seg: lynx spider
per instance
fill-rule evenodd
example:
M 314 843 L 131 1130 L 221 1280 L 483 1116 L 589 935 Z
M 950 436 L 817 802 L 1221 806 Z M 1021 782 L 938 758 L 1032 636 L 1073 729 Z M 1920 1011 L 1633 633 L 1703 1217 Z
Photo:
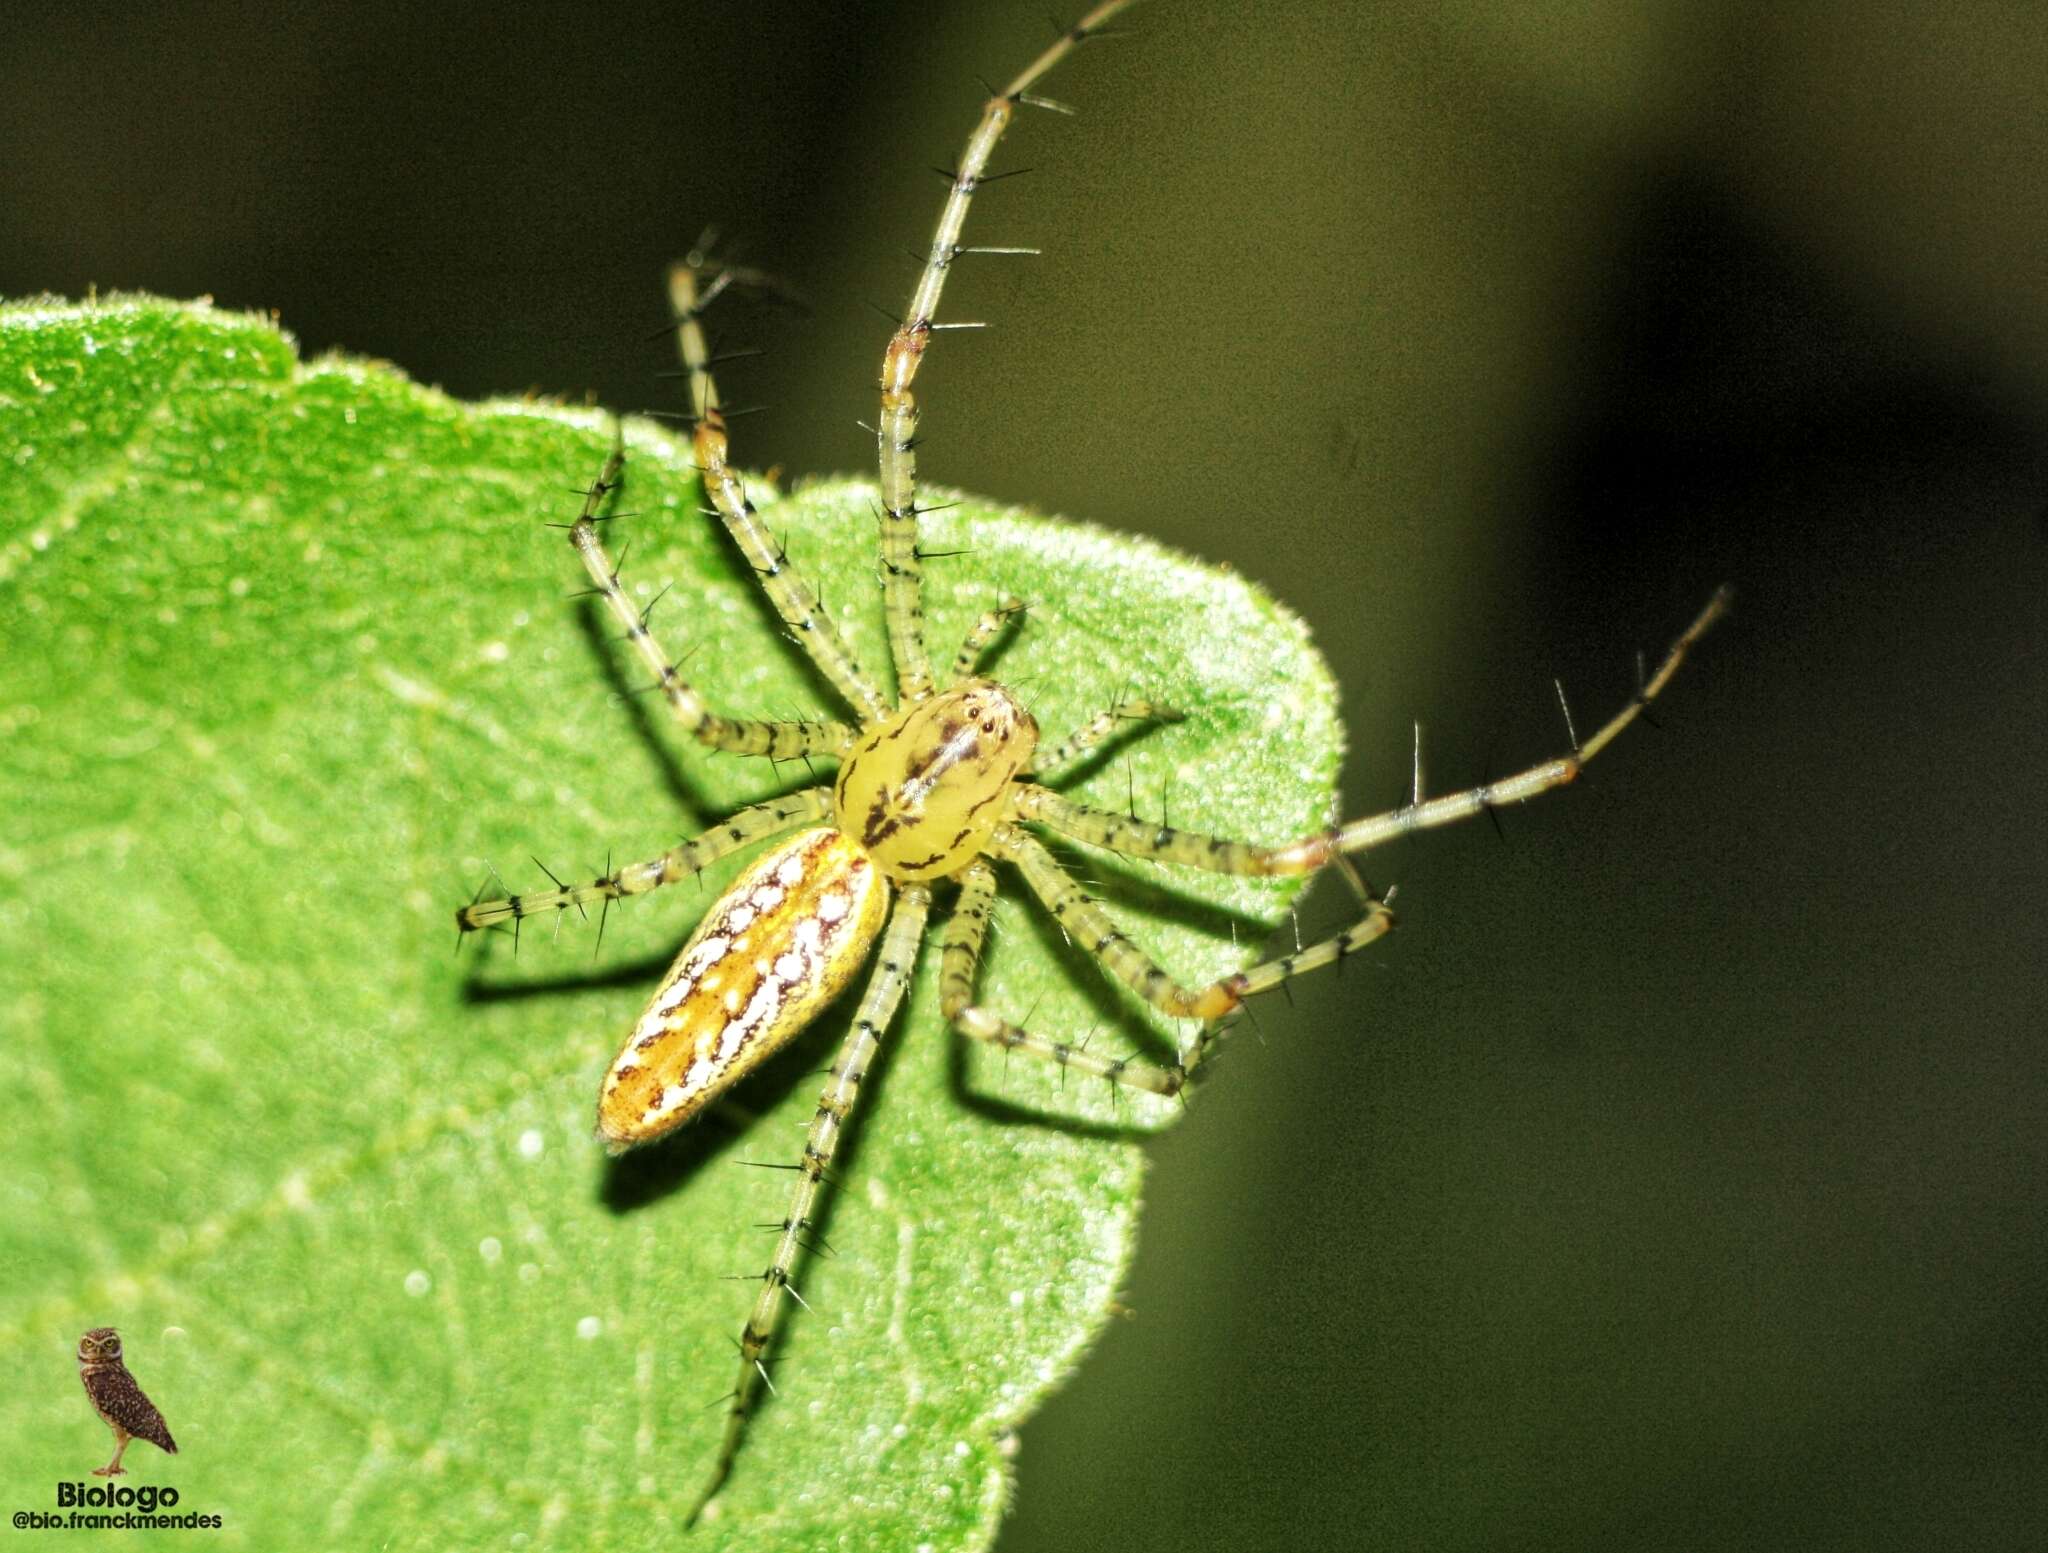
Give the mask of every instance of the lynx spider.
M 1024 605 L 1013 598 L 979 618 L 943 675 L 936 674 L 924 640 L 916 472 L 916 378 L 952 260 L 975 250 L 959 242 L 973 194 L 1018 105 L 1058 108 L 1030 88 L 1131 1 L 1103 0 L 989 101 L 963 151 L 912 301 L 884 356 L 877 427 L 883 608 L 898 697 L 893 701 L 853 657 L 812 589 L 764 526 L 728 458 L 728 436 L 701 318 L 724 290 L 760 277 L 695 256 L 671 270 L 671 296 L 692 398 L 693 452 L 712 505 L 794 639 L 857 715 L 854 722 L 733 720 L 713 712 L 658 645 L 599 537 L 600 509 L 623 479 L 623 441 L 616 441 L 568 534 L 589 576 L 686 732 L 715 751 L 839 762 L 836 781 L 739 810 L 701 837 L 582 885 L 469 903 L 455 913 L 460 932 L 644 893 L 688 877 L 736 850 L 802 829 L 747 868 L 697 924 L 601 1083 L 597 1134 L 613 1153 L 663 1137 L 692 1118 L 801 1031 L 853 978 L 880 937 L 879 968 L 868 984 L 809 1126 L 795 1190 L 740 1343 L 741 1359 L 717 1462 L 689 1517 L 693 1523 L 727 1480 L 767 1373 L 762 1357 L 773 1342 L 820 1187 L 868 1067 L 910 981 L 938 882 L 959 891 L 941 944 L 941 1011 L 962 1036 L 1124 1086 L 1175 1097 L 1208 1053 L 1214 1023 L 1254 995 L 1367 946 L 1393 925 L 1386 901 L 1364 890 L 1364 916 L 1344 932 L 1198 988 L 1184 987 L 1133 942 L 1025 826 L 1126 856 L 1245 877 L 1312 873 L 1398 836 L 1464 819 L 1571 782 L 1662 690 L 1728 600 L 1718 592 L 1619 712 L 1568 754 L 1482 786 L 1425 800 L 1418 780 L 1405 805 L 1271 847 L 1170 828 L 1070 800 L 1036 781 L 1066 770 L 1124 725 L 1178 720 L 1171 706 L 1119 700 L 1046 750 L 1033 717 L 1005 687 L 976 673 L 985 650 Z M 997 890 L 996 860 L 1010 863 L 1063 930 L 1115 978 L 1165 1015 L 1202 1022 L 1172 1063 L 1108 1057 L 1026 1029 L 975 1001 L 977 971 Z

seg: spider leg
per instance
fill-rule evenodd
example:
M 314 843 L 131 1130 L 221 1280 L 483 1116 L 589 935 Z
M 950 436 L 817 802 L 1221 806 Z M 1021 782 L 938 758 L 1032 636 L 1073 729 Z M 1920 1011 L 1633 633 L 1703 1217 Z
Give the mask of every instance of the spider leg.
M 733 753 L 764 755 L 777 760 L 809 755 L 838 756 L 852 740 L 852 729 L 835 721 L 777 722 L 725 718 L 712 713 L 656 642 L 648 625 L 648 611 L 634 607 L 621 586 L 619 571 L 609 557 L 597 532 L 598 508 L 619 485 L 624 464 L 623 438 L 615 427 L 614 446 L 599 475 L 586 492 L 583 510 L 568 532 L 590 578 L 646 664 L 653 670 L 662 693 L 684 729 L 703 744 Z
M 590 883 L 472 903 L 456 911 L 458 930 L 467 932 L 551 910 L 558 912 L 590 902 L 611 900 L 641 894 L 694 875 L 713 862 L 750 843 L 763 840 L 828 815 L 831 809 L 831 787 L 821 786 L 735 811 L 712 829 L 648 861 L 624 866 Z
M 1118 701 L 1092 717 L 1057 745 L 1035 754 L 1032 765 L 1031 775 L 1050 775 L 1068 766 L 1100 744 L 1127 723 L 1143 721 L 1170 723 L 1183 720 L 1185 713 L 1171 706 L 1140 699 Z
M 1064 837 L 1126 856 L 1237 876 L 1271 876 L 1313 872 L 1337 854 L 1330 845 L 1334 830 L 1280 846 L 1269 847 L 1148 822 L 1121 811 L 1081 803 L 1037 784 L 1019 782 L 1012 803 L 1012 814 L 1018 819 L 1041 825 Z
M 1066 873 L 1042 844 L 1014 825 L 1002 825 L 994 832 L 993 849 L 1018 867 L 1027 884 L 1061 926 L 1116 979 L 1125 983 L 1153 1006 L 1172 1017 L 1213 1020 L 1233 1012 L 1246 998 L 1276 987 L 1299 974 L 1342 959 L 1383 936 L 1393 925 L 1392 913 L 1383 901 L 1368 897 L 1366 915 L 1344 932 L 1193 990 L 1177 982 L 1113 923 L 1106 910 Z
M 670 267 L 670 290 L 682 357 L 688 371 L 695 427 L 692 445 L 708 497 L 791 635 L 863 721 L 877 721 L 886 714 L 887 704 L 877 684 L 861 668 L 827 615 L 817 595 L 764 525 L 740 478 L 729 466 L 726 420 L 710 368 L 710 354 L 701 322 L 703 310 L 724 286 L 727 272 L 716 274 L 699 301 L 699 269 L 686 262 Z
M 935 320 L 949 265 L 965 251 L 959 242 L 973 194 L 984 178 L 991 155 L 1020 103 L 1032 101 L 1028 89 L 1129 1 L 1105 0 L 1053 43 L 1007 87 L 990 98 L 961 155 L 922 273 L 903 320 L 886 349 L 881 376 L 881 403 L 876 428 L 882 510 L 880 520 L 886 621 L 901 699 L 918 700 L 932 691 L 932 675 L 923 634 L 915 447 L 919 412 L 912 385 L 933 331 L 948 327 Z
M 770 1266 L 762 1274 L 762 1287 L 741 1336 L 741 1368 L 731 1397 L 722 1444 L 711 1476 L 685 1522 L 691 1525 L 727 1480 L 761 1387 L 768 1382 L 763 1356 L 774 1340 L 790 1275 L 809 1230 L 816 1196 L 874 1053 L 909 984 L 930 906 L 929 887 L 914 883 L 902 887 L 880 950 L 880 967 L 867 986 L 850 1032 L 833 1066 L 808 1131 L 795 1189 Z
M 1028 607 L 1022 599 L 1007 596 L 998 607 L 984 612 L 969 631 L 953 661 L 947 684 L 948 688 L 974 677 L 990 643 L 1012 620 L 1022 615 Z
M 1726 588 L 1716 592 L 1702 612 L 1671 646 L 1655 673 L 1640 685 L 1635 696 L 1583 743 L 1574 739 L 1572 752 L 1502 779 L 1424 801 L 1419 794 L 1419 755 L 1410 803 L 1277 846 L 1262 846 L 1140 821 L 1121 813 L 1081 804 L 1040 786 L 1020 782 L 1010 810 L 1016 818 L 1041 824 L 1069 838 L 1131 856 L 1232 875 L 1283 875 L 1313 872 L 1340 857 L 1362 852 L 1410 832 L 1453 823 L 1507 804 L 1518 803 L 1575 780 L 1582 769 L 1636 719 L 1664 689 L 1698 639 L 1726 610 L 1732 597 Z
M 995 870 L 985 859 L 977 859 L 960 872 L 961 893 L 943 938 L 941 978 L 942 1014 L 960 1033 L 1010 1052 L 1017 1052 L 1117 1084 L 1171 1096 L 1185 1084 L 1186 1072 L 1180 1065 L 1164 1066 L 1139 1058 L 1107 1059 L 1069 1042 L 1057 1041 L 1035 1034 L 974 1001 L 978 968 L 997 885 Z

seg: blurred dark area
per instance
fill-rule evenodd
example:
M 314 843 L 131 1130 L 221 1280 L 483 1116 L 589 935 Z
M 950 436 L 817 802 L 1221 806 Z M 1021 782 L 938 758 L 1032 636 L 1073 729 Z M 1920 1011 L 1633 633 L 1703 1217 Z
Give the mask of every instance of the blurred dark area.
M 2048 17 L 2018 5 L 1298 6 L 1281 15 L 1155 0 L 1046 87 L 1080 113 L 1022 119 L 973 213 L 971 240 L 1046 250 L 960 269 L 945 312 L 993 326 L 940 339 L 925 375 L 925 474 L 981 493 L 1156 536 L 1245 571 L 1305 615 L 1346 688 L 1349 812 L 1402 796 L 1414 720 L 1438 790 L 1513 770 L 1558 748 L 1557 675 L 1584 729 L 1632 691 L 1632 654 L 1657 651 L 1724 580 L 1738 603 L 1657 710 L 1570 793 L 1373 859 L 1403 908 L 1391 946 L 1260 1011 L 1157 1152 L 1129 1311 L 1022 1435 L 1007 1551 L 1108 1548 L 2032 1548 L 2048 1545 L 2048 1133 L 2048 934 Z M 0 295 L 138 289 L 275 313 L 306 349 L 382 357 L 462 398 L 533 391 L 630 409 L 675 407 L 660 274 L 707 229 L 808 296 L 811 311 L 734 318 L 769 354 L 728 371 L 740 459 L 794 476 L 865 469 L 885 310 L 900 309 L 982 92 L 1042 45 L 1050 25 L 1029 5 L 363 7 L 316 3 L 49 10 L 0 49 Z M 1305 932 L 1342 917 L 1334 888 L 1304 906 Z

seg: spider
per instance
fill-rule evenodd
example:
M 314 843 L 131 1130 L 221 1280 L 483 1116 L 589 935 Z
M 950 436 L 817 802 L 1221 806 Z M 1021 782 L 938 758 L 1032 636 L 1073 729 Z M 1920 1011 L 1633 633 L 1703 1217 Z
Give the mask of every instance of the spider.
M 693 1523 L 729 1477 L 758 1396 L 818 1194 L 873 1057 L 909 985 L 940 884 L 958 892 L 941 940 L 941 1012 L 960 1035 L 1118 1085 L 1176 1097 L 1209 1052 L 1216 1023 L 1251 997 L 1368 946 L 1392 927 L 1390 907 L 1351 874 L 1347 858 L 1403 834 L 1464 819 L 1568 783 L 1663 691 L 1691 646 L 1727 606 L 1718 592 L 1622 710 L 1567 754 L 1482 786 L 1405 805 L 1271 846 L 1176 829 L 1070 800 L 1046 784 L 1129 724 L 1178 721 L 1177 709 L 1141 699 L 1118 700 L 1048 747 L 1020 698 L 979 671 L 984 653 L 1025 605 L 1013 598 L 982 615 L 943 671 L 933 665 L 924 632 L 914 384 L 952 263 L 975 190 L 1019 105 L 1058 107 L 1031 93 L 1043 76 L 1130 2 L 1103 0 L 988 102 L 960 158 L 916 291 L 884 354 L 877 425 L 881 580 L 895 697 L 856 661 L 811 587 L 764 526 L 729 458 L 729 440 L 702 317 L 728 288 L 762 284 L 759 274 L 694 254 L 670 271 L 670 295 L 692 401 L 693 451 L 707 497 L 793 638 L 854 712 L 853 720 L 734 720 L 712 710 L 653 637 L 646 613 L 630 602 L 599 532 L 602 508 L 624 478 L 623 437 L 616 440 L 568 533 L 586 571 L 686 733 L 715 751 L 838 763 L 832 782 L 740 809 L 700 837 L 581 885 L 470 903 L 455 913 L 460 932 L 645 893 L 686 878 L 739 849 L 782 837 L 711 906 L 679 953 L 601 1082 L 598 1137 L 614 1153 L 661 1138 L 692 1119 L 804 1029 L 873 957 L 878 959 L 811 1121 L 779 1240 L 739 1343 L 741 1360 L 715 1465 L 689 1516 Z M 1364 915 L 1339 934 L 1199 987 L 1184 986 L 1125 934 L 1033 833 L 1033 828 L 1130 857 L 1239 876 L 1307 875 L 1336 864 L 1361 891 Z M 1167 1016 L 1197 1021 L 1197 1032 L 1170 1063 L 1104 1055 L 1024 1027 L 976 1000 L 977 972 L 998 887 L 997 862 L 1008 863 L 1064 932 L 1114 978 Z

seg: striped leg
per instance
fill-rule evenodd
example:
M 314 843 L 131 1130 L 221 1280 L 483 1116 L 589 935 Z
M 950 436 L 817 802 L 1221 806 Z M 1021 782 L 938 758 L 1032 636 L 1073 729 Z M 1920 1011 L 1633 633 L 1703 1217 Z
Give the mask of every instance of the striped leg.
M 852 740 L 852 730 L 835 721 L 775 722 L 725 718 L 712 713 L 657 644 L 648 627 L 648 610 L 635 608 L 621 586 L 619 572 L 609 558 L 597 531 L 597 511 L 607 497 L 618 488 L 624 461 L 623 443 L 615 434 L 615 444 L 598 478 L 588 489 L 581 515 L 568 531 L 587 572 L 644 662 L 652 669 L 667 702 L 684 729 L 701 742 L 726 752 L 762 755 L 778 760 L 810 755 L 838 756 Z
M 997 608 L 986 611 L 977 619 L 955 657 L 947 683 L 949 688 L 974 677 L 989 645 L 1008 623 L 1025 612 L 1028 606 L 1020 599 L 1007 596 Z
M 960 873 L 961 892 L 943 940 L 941 980 L 942 1013 L 960 1033 L 1010 1052 L 1017 1052 L 1117 1084 L 1171 1096 L 1184 1086 L 1187 1071 L 1179 1065 L 1163 1066 L 1138 1058 L 1106 1059 L 1071 1043 L 1055 1041 L 1032 1033 L 974 1002 L 978 968 L 997 887 L 995 869 L 984 859 L 977 859 Z
M 1114 976 L 1168 1016 L 1213 1020 L 1233 1012 L 1246 998 L 1276 987 L 1299 974 L 1342 959 L 1383 936 L 1393 925 L 1393 915 L 1383 901 L 1368 897 L 1366 915 L 1352 927 L 1335 936 L 1192 990 L 1178 983 L 1114 924 L 1103 907 L 1064 871 L 1044 846 L 1014 824 L 997 828 L 993 845 L 998 854 L 1014 863 L 1058 924 Z
M 1311 838 L 1295 845 L 1321 851 L 1323 857 L 1361 852 L 1397 836 L 1462 820 L 1505 804 L 1516 803 L 1575 780 L 1581 770 L 1641 715 L 1673 678 L 1692 647 L 1730 607 L 1733 591 L 1722 586 L 1669 649 L 1654 673 L 1642 681 L 1634 697 L 1583 743 L 1571 729 L 1568 707 L 1564 710 L 1573 748 L 1570 755 L 1535 766 L 1505 779 L 1427 801 L 1416 800 L 1399 809 L 1349 822 L 1327 838 Z
M 743 847 L 825 817 L 831 812 L 831 787 L 825 785 L 735 811 L 712 829 L 651 860 L 622 867 L 588 884 L 473 903 L 456 911 L 457 928 L 466 934 L 505 920 L 515 921 L 546 911 L 581 910 L 585 903 L 639 895 L 694 875 L 713 862 Z
M 796 642 L 864 721 L 880 721 L 888 707 L 878 686 L 865 674 L 831 622 L 818 597 L 762 523 L 742 483 L 728 464 L 728 437 L 701 320 L 705 305 L 725 286 L 725 275 L 714 275 L 700 302 L 697 270 L 685 262 L 670 268 L 670 291 L 683 361 L 690 375 L 695 455 L 709 499 Z
M 1051 775 L 1072 764 L 1107 739 L 1125 723 L 1146 721 L 1169 723 L 1183 721 L 1185 714 L 1172 706 L 1140 699 L 1117 702 L 1092 717 L 1057 745 L 1035 755 L 1031 775 Z
M 1311 873 L 1333 856 L 1330 844 L 1335 831 L 1273 848 L 1156 824 L 1120 812 L 1078 802 L 1036 784 L 1019 784 L 1011 810 L 1017 819 L 1039 824 L 1063 836 L 1124 855 L 1230 875 L 1259 876 Z
M 902 323 L 888 345 L 883 364 L 880 414 L 876 425 L 882 512 L 880 518 L 886 620 L 901 700 L 916 700 L 932 692 L 932 676 L 923 636 L 915 451 L 918 409 L 912 385 L 933 331 L 958 325 L 939 325 L 935 316 L 950 264 L 967 250 L 959 242 L 973 194 L 983 178 L 992 153 L 1019 103 L 1039 105 L 1028 90 L 1078 44 L 1103 26 L 1129 0 L 1106 0 L 1060 37 L 1000 93 L 990 99 L 964 149 L 923 270 Z
M 1130 856 L 1234 875 L 1282 875 L 1312 872 L 1339 857 L 1359 853 L 1410 832 L 1453 823 L 1506 804 L 1518 803 L 1569 782 L 1643 712 L 1664 689 L 1698 639 L 1726 611 L 1732 595 L 1725 589 L 1718 591 L 1624 707 L 1568 755 L 1538 764 L 1510 777 L 1432 799 L 1421 798 L 1419 752 L 1410 804 L 1277 846 L 1262 846 L 1146 823 L 1117 812 L 1080 804 L 1040 786 L 1020 784 L 1011 812 L 1019 819 L 1039 823 L 1075 840 Z
M 687 1518 L 693 1524 L 728 1477 L 761 1386 L 772 1390 L 762 1358 L 777 1332 L 784 1291 L 801 1300 L 788 1280 L 811 1225 L 814 1202 L 870 1062 L 911 979 L 930 904 L 930 890 L 922 884 L 903 885 L 881 945 L 880 966 L 864 993 L 852 1031 L 840 1050 L 808 1132 L 796 1186 L 770 1266 L 762 1273 L 762 1287 L 740 1340 L 742 1363 L 730 1402 L 722 1445 L 711 1476 Z

